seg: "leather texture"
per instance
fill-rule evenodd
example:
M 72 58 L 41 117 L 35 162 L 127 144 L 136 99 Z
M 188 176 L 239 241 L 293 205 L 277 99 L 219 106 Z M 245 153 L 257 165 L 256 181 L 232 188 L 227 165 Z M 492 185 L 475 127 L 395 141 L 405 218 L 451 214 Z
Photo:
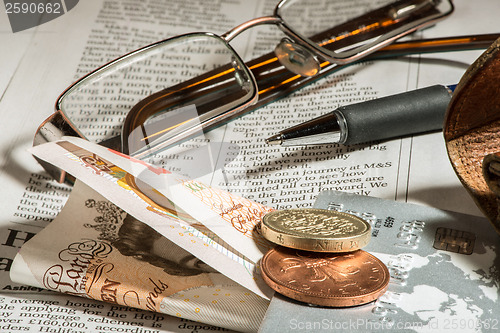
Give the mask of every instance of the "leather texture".
M 496 230 L 500 235 L 500 216 L 499 212 L 500 202 L 500 109 L 500 39 L 498 39 L 469 67 L 457 86 L 446 113 L 443 131 L 449 158 L 460 180 L 471 195 L 480 209 L 492 223 Z M 498 169 L 498 174 L 490 172 Z

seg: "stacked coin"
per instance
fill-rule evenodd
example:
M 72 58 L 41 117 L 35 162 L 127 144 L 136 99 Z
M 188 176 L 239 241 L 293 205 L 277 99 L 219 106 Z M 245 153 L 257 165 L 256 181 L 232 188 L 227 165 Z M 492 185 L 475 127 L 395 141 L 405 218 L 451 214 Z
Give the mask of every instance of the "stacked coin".
M 351 252 L 362 248 L 369 243 L 371 235 L 371 225 L 362 219 L 353 215 L 340 212 L 321 209 L 312 209 L 294 209 L 273 211 L 264 216 L 261 225 L 261 233 L 268 240 L 279 245 L 291 248 L 309 251 L 334 253 L 343 252 Z
M 389 273 L 387 268 L 379 259 L 360 249 L 369 243 L 371 234 L 371 225 L 362 219 L 350 214 L 320 209 L 290 209 L 274 211 L 264 216 L 261 225 L 261 233 L 268 240 L 281 246 L 270 250 L 263 258 L 260 265 L 263 278 L 270 287 L 284 295 L 299 301 L 322 306 L 343 307 L 365 304 L 376 299 L 385 292 L 389 281 Z

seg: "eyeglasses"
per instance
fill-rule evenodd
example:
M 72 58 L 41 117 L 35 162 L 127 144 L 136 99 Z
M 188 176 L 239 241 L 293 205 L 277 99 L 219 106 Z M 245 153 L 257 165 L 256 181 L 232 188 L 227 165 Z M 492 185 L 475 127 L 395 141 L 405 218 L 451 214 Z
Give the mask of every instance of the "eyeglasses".
M 143 158 L 159 152 L 181 141 L 199 134 L 289 93 L 316 79 L 373 54 L 384 56 L 417 52 L 424 49 L 426 41 L 392 44 L 396 39 L 434 23 L 452 13 L 453 6 L 450 0 L 402 0 L 374 8 L 371 0 L 341 0 L 337 1 L 319 0 L 282 0 L 277 6 L 273 15 L 254 19 L 240 25 L 220 36 L 212 33 L 194 33 L 178 36 L 149 45 L 117 59 L 92 72 L 69 87 L 58 99 L 55 113 L 41 125 L 35 136 L 34 145 L 58 139 L 65 135 L 79 136 L 111 147 L 138 158 Z M 246 63 L 229 44 L 235 37 L 251 27 L 265 24 L 277 26 L 284 34 L 274 51 Z M 449 49 L 486 47 L 494 40 L 492 36 L 478 37 L 464 37 L 458 40 L 433 40 L 427 51 Z M 66 176 L 64 172 L 42 163 L 49 173 L 61 182 Z

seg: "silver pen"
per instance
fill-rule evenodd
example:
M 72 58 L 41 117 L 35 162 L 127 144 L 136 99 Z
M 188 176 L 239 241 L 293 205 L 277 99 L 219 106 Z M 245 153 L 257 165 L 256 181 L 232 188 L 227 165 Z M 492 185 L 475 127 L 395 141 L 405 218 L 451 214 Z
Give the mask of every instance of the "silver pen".
M 348 145 L 405 136 L 413 134 L 439 130 L 442 130 L 445 113 L 453 92 L 454 86 L 433 85 L 434 86 L 341 107 L 329 113 L 281 131 L 277 134 L 266 139 L 267 144 L 287 146 L 338 143 Z

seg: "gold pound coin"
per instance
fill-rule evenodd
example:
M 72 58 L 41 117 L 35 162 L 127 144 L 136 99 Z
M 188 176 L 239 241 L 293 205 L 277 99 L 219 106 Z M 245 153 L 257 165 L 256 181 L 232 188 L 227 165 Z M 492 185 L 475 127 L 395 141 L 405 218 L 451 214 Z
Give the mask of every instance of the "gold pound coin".
M 260 267 L 264 281 L 274 290 L 295 300 L 316 305 L 332 307 L 346 307 L 364 304 L 374 301 L 386 291 L 390 277 L 389 272 L 385 264 L 372 255 L 362 250 L 349 253 L 317 253 L 281 247 L 277 247 L 268 251 L 261 261 Z
M 293 209 L 273 211 L 265 215 L 262 220 L 261 227 L 261 232 L 264 238 L 276 244 L 295 249 L 318 252 L 327 252 L 334 253 L 355 251 L 364 247 L 369 243 L 371 235 L 371 227 L 369 223 L 358 217 L 350 214 L 322 209 L 307 208 L 305 209 Z

